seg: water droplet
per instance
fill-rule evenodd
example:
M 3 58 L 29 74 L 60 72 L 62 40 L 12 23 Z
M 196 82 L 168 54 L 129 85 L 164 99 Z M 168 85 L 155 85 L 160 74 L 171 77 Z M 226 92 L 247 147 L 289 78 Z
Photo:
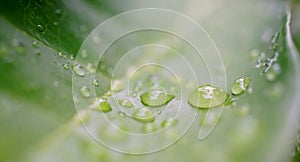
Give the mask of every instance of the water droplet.
M 44 32 L 45 31 L 45 27 L 40 24 L 39 25 L 38 23 L 37 28 L 39 32 Z
M 271 47 L 274 51 L 278 51 L 277 50 L 279 46 L 278 41 L 280 36 L 280 32 L 276 32 L 272 39 L 271 43 Z
M 99 82 L 97 80 L 93 80 L 93 84 L 96 86 L 99 86 Z
M 188 103 L 193 106 L 195 107 L 202 108 L 209 108 L 219 106 L 221 105 L 228 99 L 229 95 L 229 94 L 222 89 L 211 85 L 205 85 L 201 86 L 190 94 L 188 98 Z
M 99 106 L 99 110 L 102 112 L 110 112 L 112 109 L 110 105 L 107 101 L 106 99 L 100 98 L 97 100 Z
M 113 82 L 112 80 L 111 89 L 113 92 L 118 92 L 122 90 L 124 86 L 121 80 L 114 80 Z
M 112 91 L 108 91 L 103 95 L 108 96 L 112 96 Z
M 66 58 L 67 57 L 65 53 L 61 52 L 57 52 L 59 53 L 57 54 L 59 57 L 63 57 Z
M 241 78 L 236 79 L 233 84 L 231 88 L 231 90 L 232 94 L 237 95 L 239 95 L 245 92 L 247 88 L 248 88 L 251 81 L 251 79 L 249 78 L 243 77 L 239 77 Z
M 130 100 L 126 99 L 120 99 L 119 101 L 120 105 L 122 105 L 124 107 L 129 108 L 133 108 L 134 106 L 132 102 Z
M 64 64 L 63 66 L 65 70 L 69 70 L 69 64 Z
M 156 125 L 152 123 L 147 123 L 143 125 L 143 131 L 146 133 L 152 133 L 156 131 L 157 129 Z
M 153 113 L 149 109 L 145 108 L 141 108 L 137 109 L 133 114 L 132 117 L 138 121 L 143 122 L 153 122 L 155 119 L 155 117 Z
M 85 75 L 85 72 L 83 68 L 80 64 L 76 64 L 75 66 L 74 64 L 72 68 L 74 72 L 78 75 L 82 77 Z
M 80 87 L 80 92 L 83 97 L 90 97 L 91 95 L 90 89 L 88 87 L 84 86 L 81 88 Z
M 178 119 L 177 119 L 173 117 L 170 117 L 166 119 L 161 123 L 161 127 L 166 128 L 167 127 L 176 125 L 178 123 Z
M 32 43 L 33 47 L 38 48 L 39 48 L 39 43 L 35 40 L 33 40 Z
M 168 94 L 162 89 L 153 89 L 148 92 L 143 93 L 140 97 L 141 101 L 144 105 L 149 106 L 155 107 L 164 105 L 171 101 L 175 96 Z

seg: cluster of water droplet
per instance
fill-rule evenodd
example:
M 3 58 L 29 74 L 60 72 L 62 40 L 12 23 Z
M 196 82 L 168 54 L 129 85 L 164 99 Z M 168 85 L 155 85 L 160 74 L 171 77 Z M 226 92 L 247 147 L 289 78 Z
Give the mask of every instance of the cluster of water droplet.
M 253 50 L 251 53 L 251 57 L 255 58 L 256 60 L 255 68 L 262 68 L 262 72 L 259 74 L 263 75 L 263 73 L 266 77 L 268 81 L 274 81 L 277 79 L 281 72 L 281 68 L 279 62 L 278 64 L 278 59 L 280 55 L 280 45 L 279 47 L 281 36 L 281 32 L 276 32 L 273 37 L 271 41 L 270 48 L 271 52 L 270 57 L 267 57 L 265 52 L 261 52 L 257 50 Z

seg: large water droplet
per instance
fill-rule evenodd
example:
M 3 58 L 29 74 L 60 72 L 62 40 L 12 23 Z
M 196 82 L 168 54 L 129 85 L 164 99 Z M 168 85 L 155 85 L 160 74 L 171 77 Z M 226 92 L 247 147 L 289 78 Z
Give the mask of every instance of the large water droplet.
M 138 121 L 143 122 L 153 122 L 155 119 L 155 117 L 153 113 L 149 109 L 145 108 L 141 108 L 137 109 L 133 114 L 132 117 Z
M 154 89 L 153 89 L 148 92 L 143 93 L 140 97 L 141 101 L 144 105 L 149 106 L 156 107 L 164 105 L 171 101 L 175 96 L 171 95 L 166 93 L 163 89 L 156 88 Z
M 88 87 L 84 86 L 81 88 L 80 87 L 80 92 L 83 97 L 90 97 L 91 95 L 90 89 Z
M 119 101 L 120 105 L 122 105 L 124 107 L 129 108 L 133 108 L 134 106 L 132 102 L 130 100 L 126 99 L 120 99 Z
M 239 95 L 245 92 L 249 86 L 249 85 L 251 81 L 251 79 L 249 78 L 243 77 L 239 77 L 241 78 L 236 79 L 233 84 L 231 88 L 231 90 L 232 94 L 237 95 Z
M 227 99 L 229 96 L 229 94 L 222 89 L 211 85 L 205 85 L 201 86 L 190 94 L 188 98 L 188 103 L 191 105 L 195 107 L 202 108 L 209 108 L 219 106 L 223 104 Z
M 113 82 L 112 80 L 111 89 L 113 92 L 117 92 L 121 91 L 124 87 L 124 86 L 121 80 L 114 80 Z
M 77 64 L 75 66 L 74 64 L 72 68 L 74 72 L 78 75 L 82 77 L 85 75 L 85 72 L 82 66 L 83 65 Z

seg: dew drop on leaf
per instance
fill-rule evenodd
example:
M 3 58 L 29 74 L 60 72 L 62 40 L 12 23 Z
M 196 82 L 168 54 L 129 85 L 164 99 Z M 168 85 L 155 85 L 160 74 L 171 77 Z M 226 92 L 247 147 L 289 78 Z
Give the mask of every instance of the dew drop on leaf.
M 63 66 L 65 70 L 69 70 L 69 65 L 68 64 L 64 64 Z
M 83 97 L 90 97 L 91 95 L 90 89 L 88 87 L 84 86 L 80 88 L 80 92 Z
M 142 122 L 153 122 L 155 119 L 155 117 L 153 113 L 147 108 L 141 108 L 137 109 L 133 114 L 132 117 L 136 120 Z
M 233 84 L 231 88 L 231 91 L 233 95 L 239 95 L 245 92 L 249 86 L 249 85 L 251 81 L 251 79 L 249 78 L 243 77 L 239 77 L 241 78 L 236 79 Z
M 107 100 L 101 98 L 97 101 L 99 105 L 99 110 L 102 112 L 110 112 L 112 109 L 110 105 L 107 101 Z
M 93 83 L 95 86 L 99 86 L 99 82 L 95 79 L 94 81 L 93 79 Z
M 163 90 L 158 89 L 155 89 L 151 90 L 142 94 L 140 97 L 141 101 L 144 105 L 149 106 L 156 107 L 164 105 L 171 101 L 175 96 L 168 94 Z
M 35 40 L 32 41 L 32 46 L 36 48 L 39 48 L 39 43 Z
M 83 77 L 85 74 L 85 72 L 82 66 L 83 65 L 77 64 L 75 66 L 74 64 L 72 68 L 75 73 L 79 76 Z
M 229 94 L 222 89 L 211 85 L 204 85 L 197 88 L 197 89 L 192 92 L 191 93 L 188 98 L 188 103 L 193 106 L 195 107 L 202 108 L 209 108 L 219 106 L 223 104 L 227 99 L 229 96 Z
M 39 32 L 44 32 L 45 31 L 45 27 L 40 24 L 39 25 L 38 23 L 37 28 Z
M 66 58 L 67 57 L 65 53 L 61 52 L 57 52 L 59 53 L 57 54 L 59 57 L 63 57 Z

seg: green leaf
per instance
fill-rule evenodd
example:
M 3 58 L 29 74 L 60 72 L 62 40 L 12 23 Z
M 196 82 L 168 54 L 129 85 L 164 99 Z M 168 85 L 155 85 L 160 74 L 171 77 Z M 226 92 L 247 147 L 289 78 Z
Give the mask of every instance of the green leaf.
M 295 135 L 295 120 L 299 119 L 299 114 L 297 109 L 299 93 L 299 58 L 290 38 L 289 16 L 286 12 L 286 2 L 276 1 L 236 1 L 216 2 L 207 0 L 203 2 L 196 1 L 166 2 L 159 1 L 143 2 L 132 0 L 124 2 L 116 1 L 39 1 L 1 1 L 0 36 L 0 127 L 0 160 L 5 161 L 151 161 L 158 158 L 162 161 L 241 161 L 245 162 L 262 161 L 284 161 L 291 158 L 288 150 L 292 148 L 289 143 Z M 151 30 L 136 31 L 119 39 L 109 48 L 96 69 L 89 69 L 86 64 L 81 65 L 85 75 L 77 75 L 73 67 L 78 67 L 74 58 L 90 57 L 89 52 L 97 51 L 97 45 L 86 49 L 87 56 L 79 49 L 88 34 L 99 24 L 108 18 L 121 12 L 145 7 L 156 8 L 167 8 L 189 16 L 201 25 L 211 36 L 219 50 L 222 60 L 208 51 L 200 51 L 203 60 L 191 49 L 188 43 L 169 33 Z M 195 109 L 187 103 L 188 95 L 195 89 L 202 85 L 213 84 L 229 92 L 236 78 L 243 77 L 251 78 L 250 90 L 236 97 L 236 104 L 230 104 L 221 109 Z M 145 156 L 130 156 L 112 151 L 96 142 L 87 134 L 86 130 L 81 124 L 95 128 L 97 136 L 101 135 L 114 146 L 146 146 L 157 146 L 177 137 L 184 131 L 183 127 L 193 120 L 193 113 L 199 112 L 190 128 L 181 139 L 163 151 Z M 160 84 L 168 94 L 174 94 L 177 98 L 170 97 L 162 102 L 173 100 L 162 107 L 145 108 L 139 97 L 150 89 L 154 84 Z M 74 103 L 83 98 L 92 102 L 94 97 L 106 98 L 110 106 L 104 105 L 106 112 L 92 111 L 94 105 L 80 110 L 74 108 Z M 131 132 L 138 134 L 146 132 L 164 132 L 165 134 L 140 143 L 128 143 L 134 140 L 121 132 Z M 143 24 L 145 19 L 119 22 L 105 34 L 109 38 L 131 24 Z M 189 38 L 198 38 L 200 44 L 205 44 L 200 35 L 196 35 L 189 28 L 173 19 L 169 19 L 169 24 L 179 30 L 186 31 Z M 90 83 L 84 82 L 81 87 L 72 92 L 72 70 L 77 78 L 85 78 L 96 71 L 96 75 Z M 280 67 L 280 71 L 272 81 L 262 72 L 273 66 L 276 62 Z M 131 100 L 136 108 L 123 109 L 116 103 L 123 98 Z M 141 109 L 147 109 L 147 118 L 129 117 Z M 143 49 L 130 51 L 136 47 L 154 43 L 172 47 L 171 49 L 149 45 Z M 104 116 L 122 131 L 117 130 L 103 122 L 95 122 Z M 124 81 L 122 88 L 113 89 L 112 80 Z M 96 96 L 86 92 L 89 84 L 94 85 Z M 196 77 L 185 68 L 185 60 L 196 73 Z M 271 37 L 280 32 L 275 49 Z M 280 53 L 275 63 L 269 63 L 268 58 L 274 58 L 276 52 Z M 199 131 L 209 135 L 200 141 L 197 135 Z M 127 60 L 122 62 L 125 52 L 129 52 Z M 155 61 L 164 66 L 151 67 Z M 77 92 L 84 92 L 84 95 L 72 97 Z M 147 63 L 150 67 L 137 68 Z M 179 57 L 172 49 L 176 50 L 183 57 Z M 258 60 L 260 68 L 254 68 Z M 205 64 L 213 68 L 207 70 Z M 176 110 L 182 108 L 178 116 Z M 121 71 L 110 71 L 115 68 Z M 157 15 L 157 23 L 161 19 Z M 259 51 L 257 55 L 252 51 Z M 144 122 L 138 122 L 139 118 Z M 129 84 L 124 82 L 130 80 Z

